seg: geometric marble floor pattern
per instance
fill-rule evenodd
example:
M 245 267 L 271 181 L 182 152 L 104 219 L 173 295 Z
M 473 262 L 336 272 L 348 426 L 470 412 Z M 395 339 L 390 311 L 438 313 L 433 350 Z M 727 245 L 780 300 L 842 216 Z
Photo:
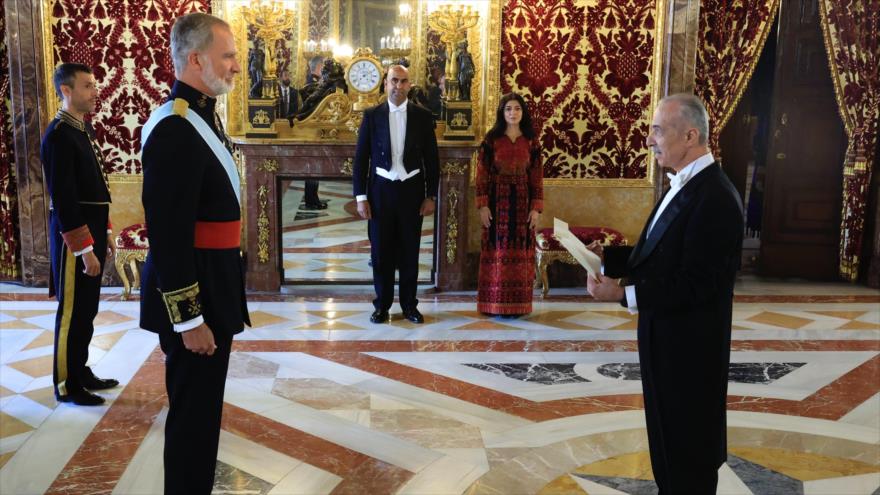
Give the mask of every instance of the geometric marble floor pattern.
M 644 426 L 634 318 L 616 304 L 594 303 L 577 291 L 545 300 L 536 299 L 532 315 L 516 320 L 490 319 L 474 311 L 473 293 L 419 295 L 426 324 L 414 325 L 394 313 L 390 325 L 371 325 L 371 293 L 339 296 L 328 287 L 326 297 L 250 296 L 252 326 L 235 338 L 228 376 L 215 493 L 280 494 L 655 494 Z M 880 292 L 842 285 L 837 292 L 803 283 L 789 294 L 736 292 L 728 406 L 728 461 L 719 472 L 719 494 L 878 494 L 880 486 Z M 164 362 L 155 336 L 138 328 L 138 303 L 104 294 L 90 351 L 90 363 L 97 375 L 119 378 L 121 386 L 101 394 L 109 400 L 103 407 L 85 408 L 56 403 L 51 390 L 52 334 L 56 304 L 39 294 L 0 285 L 0 494 L 62 493 L 161 494 L 163 430 L 167 406 L 164 391 Z
M 282 258 L 285 280 L 290 281 L 342 282 L 371 284 L 372 280 L 372 269 L 370 265 L 370 246 L 368 238 L 367 221 L 358 216 L 356 202 L 352 195 L 352 181 L 338 181 L 326 180 L 319 183 L 319 198 L 327 203 L 327 208 L 322 210 L 307 210 L 303 201 L 304 187 L 301 181 L 290 181 L 284 189 L 281 205 L 282 245 Z M 434 219 L 432 215 L 423 218 L 419 260 L 419 282 L 430 282 L 432 274 L 433 233 Z

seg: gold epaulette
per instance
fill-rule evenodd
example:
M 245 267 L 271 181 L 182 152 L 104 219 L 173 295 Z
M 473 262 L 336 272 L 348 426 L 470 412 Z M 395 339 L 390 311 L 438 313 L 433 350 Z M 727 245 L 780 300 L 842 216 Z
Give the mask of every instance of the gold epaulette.
M 173 102 L 172 112 L 178 116 L 185 117 L 189 106 L 189 102 L 182 98 L 176 98 Z

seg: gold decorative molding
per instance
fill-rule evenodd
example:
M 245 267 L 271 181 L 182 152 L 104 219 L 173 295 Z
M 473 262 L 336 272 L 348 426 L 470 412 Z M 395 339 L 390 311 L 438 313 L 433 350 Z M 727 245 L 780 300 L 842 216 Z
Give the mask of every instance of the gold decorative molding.
M 143 181 L 143 174 L 132 174 L 112 173 L 107 175 L 107 179 L 108 183 L 113 184 L 119 184 L 142 183 Z
M 458 200 L 458 190 L 455 188 L 450 188 L 447 193 L 446 222 L 446 256 L 448 264 L 454 264 L 456 260 L 457 252 L 458 224 L 457 212 Z
M 269 158 L 265 158 L 261 164 L 257 166 L 257 170 L 269 173 L 275 173 L 278 169 L 278 163 L 275 159 Z
M 468 163 L 461 161 L 449 161 L 441 166 L 441 173 L 447 176 L 447 178 L 453 175 L 463 175 L 468 169 Z
M 257 234 L 257 254 L 259 263 L 266 264 L 269 260 L 269 228 L 270 228 L 267 210 L 268 210 L 268 187 L 262 184 L 258 189 L 258 206 L 259 210 L 257 224 L 258 233 Z
M 478 132 L 480 138 L 494 125 L 495 110 L 500 100 L 501 44 L 501 33 L 502 9 L 501 0 L 492 0 L 489 5 L 489 14 L 487 22 L 488 37 L 485 50 L 485 65 L 486 69 L 485 90 L 485 103 L 482 107 L 482 133 Z
M 341 169 L 341 173 L 348 176 L 353 176 L 353 158 L 346 158 L 343 162 Z

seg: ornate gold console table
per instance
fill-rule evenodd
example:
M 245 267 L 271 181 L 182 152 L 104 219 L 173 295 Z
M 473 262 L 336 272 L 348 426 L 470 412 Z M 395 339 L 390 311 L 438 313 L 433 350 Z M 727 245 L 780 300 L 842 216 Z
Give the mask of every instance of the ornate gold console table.
M 305 143 L 274 140 L 241 140 L 236 142 L 244 157 L 246 190 L 247 262 L 247 289 L 259 291 L 279 291 L 283 278 L 280 227 L 280 192 L 278 188 L 281 180 L 293 178 L 345 179 L 351 177 L 351 164 L 355 151 L 354 143 Z M 440 189 L 438 193 L 438 210 L 436 216 L 434 265 L 436 287 L 441 290 L 464 290 L 464 278 L 469 212 L 468 183 L 472 158 L 477 144 L 470 142 L 441 143 L 439 147 L 440 170 Z

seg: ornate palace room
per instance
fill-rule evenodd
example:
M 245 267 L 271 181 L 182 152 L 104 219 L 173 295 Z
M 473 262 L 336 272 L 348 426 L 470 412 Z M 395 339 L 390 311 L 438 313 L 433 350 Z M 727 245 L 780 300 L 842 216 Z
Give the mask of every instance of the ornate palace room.
M 212 494 L 632 495 L 658 494 L 659 458 L 686 472 L 692 461 L 676 463 L 658 454 L 652 413 L 699 418 L 709 372 L 702 333 L 725 337 L 716 404 L 725 457 L 717 462 L 717 494 L 880 495 L 880 175 L 871 174 L 880 154 L 880 0 L 0 0 L 0 494 L 170 494 L 166 423 L 180 422 L 182 402 L 171 408 L 172 356 L 159 336 L 142 325 L 152 297 L 168 306 L 160 315 L 174 338 L 192 350 L 169 292 L 157 286 L 150 259 L 165 271 L 162 218 L 153 199 L 180 204 L 188 188 L 151 178 L 148 139 L 159 141 L 163 125 L 147 121 L 173 103 L 178 117 L 214 105 L 214 119 L 197 117 L 231 160 L 227 174 L 241 214 L 231 235 L 247 324 L 228 347 Z M 682 284 L 676 294 L 661 294 L 655 306 L 645 281 L 611 273 L 612 255 L 646 244 L 682 262 L 670 278 L 702 280 L 691 261 L 720 258 L 719 229 L 689 230 L 673 254 L 651 241 L 649 220 L 689 197 L 660 138 L 674 94 L 692 94 L 708 116 L 702 145 L 737 205 L 726 297 L 729 325 L 700 327 L 661 301 L 679 301 L 685 309 L 710 296 Z M 80 182 L 56 182 L 48 163 L 65 163 L 71 156 L 46 153 L 61 125 L 87 140 L 95 175 L 112 199 L 100 206 L 108 217 L 107 254 L 96 273 L 97 311 L 83 346 L 86 370 L 95 384 L 76 397 L 58 377 L 67 365 L 72 291 L 103 249 L 103 222 L 94 249 L 75 249 L 66 228 L 60 228 L 64 194 Z M 372 155 L 369 187 L 397 172 L 376 168 L 381 137 L 370 138 L 370 119 L 391 109 L 389 168 L 399 154 L 416 156 L 425 164 L 416 179 L 437 188 L 419 191 L 421 226 L 396 247 L 401 296 L 388 308 L 377 304 L 388 243 L 372 188 L 366 201 L 361 179 Z M 171 89 L 185 84 L 172 53 L 172 27 L 183 14 L 211 13 L 229 41 L 230 91 L 201 94 L 200 103 L 180 111 Z M 93 106 L 77 117 L 69 113 L 80 76 L 94 80 Z M 658 380 L 657 341 L 678 342 L 657 397 L 646 391 Z M 511 177 L 498 164 L 526 142 L 528 175 Z M 416 115 L 434 120 L 422 146 L 408 137 Z M 209 303 L 184 308 L 208 329 Z M 59 80 L 61 64 L 82 64 L 91 71 Z M 604 257 L 603 276 L 571 244 Z M 598 295 L 593 281 L 606 280 L 618 294 L 613 300 Z M 176 262 L 192 264 L 194 247 L 171 253 Z M 497 302 L 519 283 L 517 304 Z M 416 284 L 418 311 L 402 286 Z M 168 165 L 185 177 L 188 161 Z M 663 439 L 663 445 L 686 443 L 684 436 Z M 673 487 L 659 493 L 698 493 Z M 191 157 L 189 141 L 176 149 Z

